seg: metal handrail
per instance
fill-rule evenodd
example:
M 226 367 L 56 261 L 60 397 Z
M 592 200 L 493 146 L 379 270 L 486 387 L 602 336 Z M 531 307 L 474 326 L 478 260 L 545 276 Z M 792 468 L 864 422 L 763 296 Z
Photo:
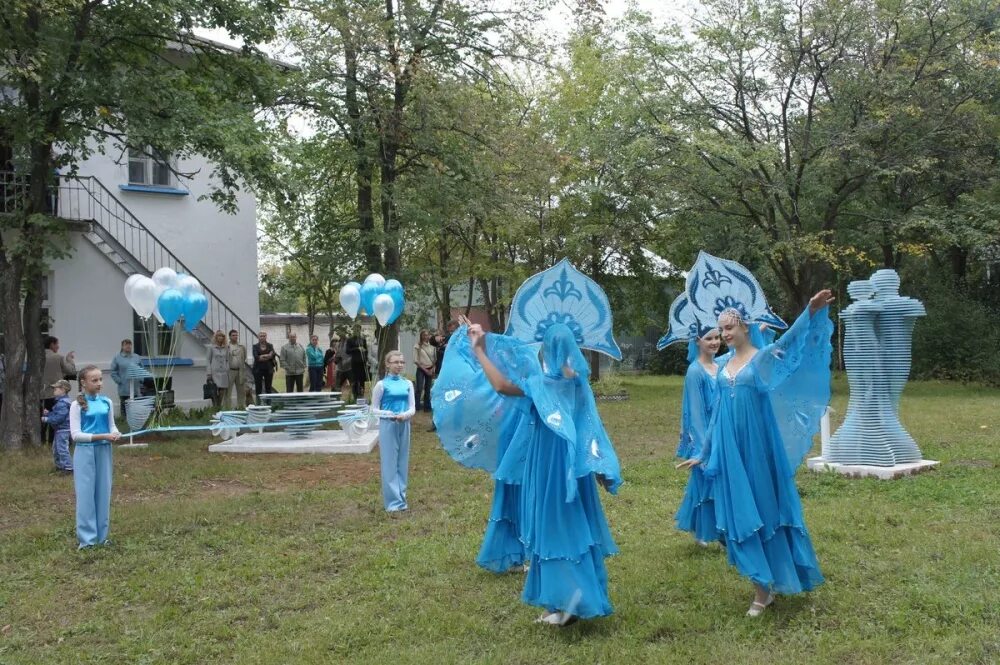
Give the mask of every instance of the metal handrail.
M 115 242 L 114 251 L 128 253 L 132 265 L 140 265 L 147 276 L 160 267 L 166 267 L 198 277 L 171 251 L 95 176 L 58 176 L 58 183 L 48 197 L 51 215 L 67 220 L 91 222 L 101 227 Z M 220 297 L 206 285 L 201 284 L 210 305 L 202 323 L 208 334 L 215 330 L 237 329 L 247 344 L 251 343 L 256 334 L 256 327 L 251 326 L 230 309 Z M 8 171 L 0 171 L 0 213 L 15 213 L 27 191 L 29 181 L 26 175 Z

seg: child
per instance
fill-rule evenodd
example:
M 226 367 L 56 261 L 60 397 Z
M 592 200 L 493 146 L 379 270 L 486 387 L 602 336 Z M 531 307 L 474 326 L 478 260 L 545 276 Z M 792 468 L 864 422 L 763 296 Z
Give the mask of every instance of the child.
M 42 422 L 48 425 L 54 430 L 53 457 L 55 465 L 57 471 L 64 474 L 72 474 L 73 466 L 69 451 L 70 441 L 70 425 L 69 414 L 72 400 L 68 397 L 71 387 L 68 381 L 60 379 L 51 385 L 54 395 L 55 402 L 51 410 L 43 410 Z
M 111 442 L 118 440 L 120 434 L 114 422 L 113 407 L 110 399 L 100 394 L 102 386 L 102 371 L 91 364 L 79 373 L 79 394 L 70 407 L 70 428 L 73 441 L 76 445 L 73 459 L 76 500 L 76 526 L 80 549 L 106 543 L 109 527 L 110 503 L 112 480 L 112 457 Z
M 385 510 L 391 513 L 407 510 L 406 493 L 411 429 L 409 420 L 415 415 L 415 393 L 413 383 L 401 376 L 405 363 L 403 353 L 391 350 L 385 357 L 387 376 L 374 386 L 372 398 L 373 411 L 380 416 L 379 429 L 379 448 L 383 497 Z

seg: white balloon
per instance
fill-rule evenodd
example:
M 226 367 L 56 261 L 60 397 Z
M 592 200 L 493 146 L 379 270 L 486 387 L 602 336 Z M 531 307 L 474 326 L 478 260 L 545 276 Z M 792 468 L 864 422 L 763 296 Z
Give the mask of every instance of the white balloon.
M 365 278 L 364 283 L 372 282 L 376 283 L 380 287 L 384 287 L 386 280 L 381 274 L 377 273 L 372 273 Z
M 395 308 L 395 304 L 391 296 L 384 294 L 380 294 L 375 298 L 373 306 L 374 314 L 376 318 L 382 326 L 386 326 Z
M 126 300 L 130 302 L 130 294 L 131 290 L 134 285 L 140 278 L 145 277 L 140 273 L 136 273 L 129 276 L 126 281 L 124 285 L 124 293 Z
M 141 275 L 141 278 L 135 281 L 131 289 L 129 303 L 140 317 L 147 318 L 153 314 L 159 294 L 159 289 L 156 283 L 150 278 Z
M 178 276 L 174 287 L 182 293 L 186 295 L 193 292 L 203 293 L 203 288 L 198 280 L 190 275 L 184 274 Z
M 170 288 L 176 288 L 177 274 L 174 270 L 168 267 L 162 267 L 153 272 L 152 279 L 160 292 Z
M 339 300 L 341 305 L 345 311 L 352 319 L 356 318 L 360 305 L 361 300 L 360 295 L 360 291 L 356 285 L 352 283 L 344 286 L 340 289 Z

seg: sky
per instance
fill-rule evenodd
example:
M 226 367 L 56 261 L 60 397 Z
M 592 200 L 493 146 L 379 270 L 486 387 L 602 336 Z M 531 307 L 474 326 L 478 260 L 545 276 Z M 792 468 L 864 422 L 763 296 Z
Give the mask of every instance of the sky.
M 694 0 L 604 0 L 603 4 L 607 17 L 612 20 L 620 18 L 633 6 L 650 14 L 655 20 L 679 23 L 686 23 L 697 5 Z M 557 0 L 556 4 L 548 13 L 545 22 L 548 33 L 565 35 L 572 23 L 569 18 L 575 3 L 571 0 Z M 238 45 L 222 28 L 213 30 L 196 30 L 197 34 L 214 40 L 233 45 Z M 517 4 L 517 0 L 502 0 L 496 4 Z

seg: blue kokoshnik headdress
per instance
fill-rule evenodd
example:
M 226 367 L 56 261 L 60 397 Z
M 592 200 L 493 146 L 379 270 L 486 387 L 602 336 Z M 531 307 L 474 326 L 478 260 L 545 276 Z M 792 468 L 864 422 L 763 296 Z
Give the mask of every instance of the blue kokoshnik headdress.
M 689 341 L 689 357 L 693 346 L 697 355 L 696 341 L 718 327 L 719 318 L 724 313 L 738 317 L 750 330 L 752 342 L 761 336 L 753 333 L 761 323 L 773 328 L 785 329 L 789 326 L 772 311 L 768 305 L 762 288 L 750 271 L 737 262 L 715 257 L 701 250 L 695 263 L 687 275 L 685 289 L 673 302 L 668 313 L 668 332 L 657 342 L 657 349 L 661 350 L 671 344 L 683 341 Z
M 622 354 L 612 332 L 613 321 L 608 298 L 599 285 L 565 260 L 527 279 L 517 291 L 512 302 L 508 327 L 503 335 L 487 334 L 486 349 L 495 366 L 530 399 L 544 426 L 569 443 L 564 471 L 568 498 L 576 495 L 577 479 L 591 472 L 606 477 L 609 491 L 615 492 L 622 479 L 617 456 L 601 421 L 588 382 L 589 366 L 580 349 L 596 350 L 620 361 Z M 431 390 L 435 424 L 444 449 L 460 464 L 489 471 L 505 482 L 519 483 L 525 443 L 536 420 L 527 417 L 523 399 L 500 396 L 487 380 L 462 327 L 451 339 L 441 373 Z M 573 381 L 558 381 L 566 367 L 574 371 Z
M 622 360 L 622 353 L 613 336 L 611 310 L 607 296 L 598 284 L 575 268 L 566 258 L 557 264 L 527 279 L 518 289 L 512 301 L 509 322 L 504 334 L 531 344 L 542 343 L 549 328 L 560 323 L 568 329 L 579 348 L 600 352 L 616 360 Z

